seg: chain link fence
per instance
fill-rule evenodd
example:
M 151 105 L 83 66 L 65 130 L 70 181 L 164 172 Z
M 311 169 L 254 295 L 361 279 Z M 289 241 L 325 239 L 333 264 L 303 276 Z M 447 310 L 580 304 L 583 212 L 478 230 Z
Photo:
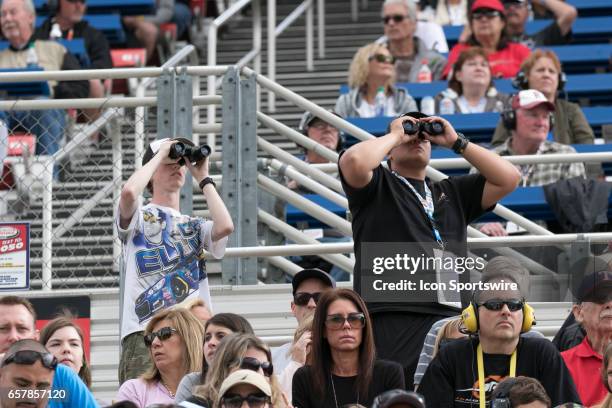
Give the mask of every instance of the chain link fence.
M 146 134 L 155 134 L 155 117 L 148 112 L 156 108 L 144 108 L 144 114 L 136 115 L 138 109 L 117 107 L 98 109 L 29 109 L 28 101 L 20 101 L 18 108 L 0 112 L 3 121 L 0 133 L 0 150 L 4 163 L 0 195 L 0 218 L 5 222 L 29 222 L 31 241 L 30 259 L 31 287 L 37 289 L 43 287 L 43 270 L 51 271 L 53 289 L 116 286 L 118 282 L 118 244 L 113 242 L 113 211 L 121 184 L 134 170 L 134 156 L 133 152 L 137 123 L 142 122 Z

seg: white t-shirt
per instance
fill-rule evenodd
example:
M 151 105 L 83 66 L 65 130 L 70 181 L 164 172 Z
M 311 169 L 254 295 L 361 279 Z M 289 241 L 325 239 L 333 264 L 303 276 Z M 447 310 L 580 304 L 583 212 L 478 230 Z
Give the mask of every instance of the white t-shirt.
M 470 105 L 466 98 L 464 96 L 460 96 L 457 101 L 462 113 L 484 113 L 486 105 L 487 99 L 484 97 L 480 98 L 478 104 L 474 106 Z
M 144 330 L 145 325 L 155 313 L 195 296 L 200 296 L 212 311 L 205 261 L 202 255 L 203 248 L 218 259 L 224 255 L 228 237 L 212 242 L 212 232 L 213 222 L 187 216 L 171 208 L 149 204 L 136 211 L 127 229 L 121 229 L 119 210 L 115 222 L 123 246 L 122 287 L 121 339 L 132 333 Z

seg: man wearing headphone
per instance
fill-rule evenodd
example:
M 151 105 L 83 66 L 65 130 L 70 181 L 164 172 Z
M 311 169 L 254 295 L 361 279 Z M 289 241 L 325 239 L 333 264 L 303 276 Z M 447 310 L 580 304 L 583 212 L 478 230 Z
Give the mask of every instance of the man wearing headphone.
M 526 303 L 520 286 L 515 283 L 507 284 L 512 281 L 500 274 L 496 275 L 491 274 L 482 280 L 482 289 L 475 292 L 471 303 L 462 313 L 463 324 L 470 337 L 453 341 L 443 348 L 431 363 L 419 387 L 419 392 L 424 395 L 428 405 L 436 407 L 486 407 L 497 384 L 506 378 L 520 375 L 535 378 L 541 382 L 554 405 L 569 401 L 581 402 L 569 372 L 556 348 L 546 339 L 521 337 L 520 333 L 529 331 L 535 322 L 534 312 L 531 306 Z M 496 268 L 511 276 L 524 274 L 519 270 L 524 268 L 515 260 L 503 257 L 496 261 Z
M 554 106 L 539 90 L 529 89 L 521 91 L 512 98 L 511 109 L 503 112 L 501 118 L 505 128 L 509 130 L 511 135 L 502 145 L 496 147 L 492 150 L 501 156 L 523 155 L 568 154 L 577 152 L 574 148 L 570 146 L 547 140 L 548 135 L 553 125 L 553 118 Z M 542 163 L 517 166 L 521 174 L 521 186 L 541 186 L 565 179 L 577 177 L 586 178 L 584 164 L 579 162 L 573 163 Z M 505 228 L 501 223 L 487 223 L 479 228 L 481 232 L 491 236 L 500 236 L 507 235 L 509 231 L 516 231 L 509 222 Z

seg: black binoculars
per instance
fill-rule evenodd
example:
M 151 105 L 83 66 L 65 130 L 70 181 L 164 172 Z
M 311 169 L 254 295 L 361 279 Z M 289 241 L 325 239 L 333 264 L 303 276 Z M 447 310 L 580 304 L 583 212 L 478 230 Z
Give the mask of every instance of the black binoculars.
M 184 165 L 187 160 L 191 163 L 196 163 L 204 159 L 211 154 L 211 149 L 208 145 L 194 146 L 189 146 L 182 142 L 177 142 L 172 145 L 169 152 L 169 157 L 174 160 L 179 159 L 179 164 Z
M 444 133 L 444 126 L 443 122 L 439 121 L 435 121 L 429 122 L 420 121 L 415 123 L 410 121 L 403 122 L 404 133 L 408 135 L 413 135 L 417 133 L 427 133 L 433 136 L 440 135 Z

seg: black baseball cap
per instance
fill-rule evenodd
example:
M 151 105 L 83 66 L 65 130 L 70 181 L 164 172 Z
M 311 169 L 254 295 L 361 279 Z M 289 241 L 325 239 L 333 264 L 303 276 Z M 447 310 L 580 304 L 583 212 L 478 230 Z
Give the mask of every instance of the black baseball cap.
M 393 389 L 385 392 L 376 397 L 371 408 L 387 408 L 397 404 L 407 404 L 413 408 L 425 408 L 425 401 L 423 396 L 417 393 L 400 389 Z
M 332 288 L 336 288 L 336 282 L 334 278 L 330 275 L 322 270 L 317 268 L 310 269 L 304 269 L 300 271 L 293 277 L 292 282 L 292 291 L 293 295 L 295 295 L 300 284 L 304 281 L 308 279 L 318 279 L 326 285 Z
M 164 138 L 156 140 L 149 144 L 142 159 L 142 164 L 143 166 L 150 161 L 157 152 L 161 144 L 170 138 Z M 176 138 L 172 138 L 173 141 L 178 141 L 190 146 L 195 146 L 192 140 L 180 137 Z
M 572 290 L 577 302 L 590 302 L 601 303 L 606 301 L 612 297 L 612 273 L 609 269 L 608 263 L 601 257 L 590 256 L 579 259 L 571 266 L 572 282 Z

